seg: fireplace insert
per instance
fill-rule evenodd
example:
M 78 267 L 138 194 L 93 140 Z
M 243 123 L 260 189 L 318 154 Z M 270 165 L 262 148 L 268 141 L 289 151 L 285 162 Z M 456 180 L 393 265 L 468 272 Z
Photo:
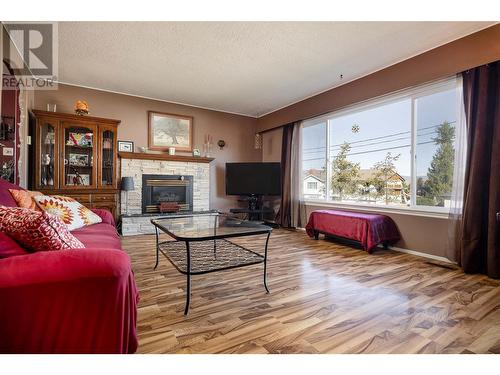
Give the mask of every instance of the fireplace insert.
M 142 176 L 142 213 L 160 213 L 161 204 L 166 202 L 177 203 L 180 211 L 185 212 L 193 211 L 193 176 L 177 175 L 148 175 L 146 174 Z

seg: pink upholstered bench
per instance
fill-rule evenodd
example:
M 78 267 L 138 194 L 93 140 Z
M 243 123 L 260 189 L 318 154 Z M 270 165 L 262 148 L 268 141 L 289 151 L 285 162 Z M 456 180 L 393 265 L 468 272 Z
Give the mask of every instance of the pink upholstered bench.
M 333 210 L 318 210 L 311 213 L 306 229 L 307 234 L 311 237 L 318 239 L 319 233 L 352 240 L 359 242 L 366 251 L 371 253 L 377 245 L 382 244 L 385 246 L 396 243 L 401 238 L 397 227 L 392 219 L 385 215 Z

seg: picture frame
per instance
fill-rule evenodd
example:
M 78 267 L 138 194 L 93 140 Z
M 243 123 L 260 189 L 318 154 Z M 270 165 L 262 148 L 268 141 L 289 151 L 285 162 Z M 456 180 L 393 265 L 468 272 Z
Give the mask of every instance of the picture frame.
M 168 151 L 169 148 L 174 148 L 178 151 L 191 152 L 193 148 L 193 117 L 168 113 L 148 111 L 148 148 L 151 150 L 164 151 Z
M 3 148 L 2 152 L 3 156 L 14 156 L 14 148 L 12 147 L 3 147 Z
M 118 140 L 118 152 L 134 152 L 134 142 L 132 141 L 122 141 Z
M 70 153 L 69 156 L 69 165 L 71 166 L 75 166 L 82 167 L 89 166 L 89 155 L 87 154 Z
M 93 146 L 93 133 L 89 132 L 88 133 L 74 132 L 69 132 L 67 141 L 66 142 L 66 146 L 75 146 L 87 148 L 92 148 Z
M 88 174 L 79 174 L 73 173 L 75 174 L 67 174 L 66 177 L 67 181 L 66 185 L 69 186 L 89 186 L 90 184 L 90 175 Z

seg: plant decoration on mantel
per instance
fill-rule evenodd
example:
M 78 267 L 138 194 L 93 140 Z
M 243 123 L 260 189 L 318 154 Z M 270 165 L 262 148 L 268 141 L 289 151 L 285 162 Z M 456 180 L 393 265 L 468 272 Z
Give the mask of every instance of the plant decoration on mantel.
M 119 152 L 118 155 L 121 159 L 138 159 L 149 160 L 172 161 L 188 162 L 205 163 L 210 163 L 214 158 L 207 157 L 179 155 L 171 155 L 164 153 L 147 153 L 123 152 Z

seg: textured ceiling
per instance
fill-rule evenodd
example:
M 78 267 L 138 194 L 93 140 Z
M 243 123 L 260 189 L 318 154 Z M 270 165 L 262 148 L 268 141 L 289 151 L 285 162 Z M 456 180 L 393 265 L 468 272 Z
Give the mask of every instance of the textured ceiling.
M 59 27 L 59 78 L 60 82 L 158 99 L 258 117 L 305 98 L 375 71 L 486 27 L 493 23 L 481 22 L 84 22 L 60 22 Z

